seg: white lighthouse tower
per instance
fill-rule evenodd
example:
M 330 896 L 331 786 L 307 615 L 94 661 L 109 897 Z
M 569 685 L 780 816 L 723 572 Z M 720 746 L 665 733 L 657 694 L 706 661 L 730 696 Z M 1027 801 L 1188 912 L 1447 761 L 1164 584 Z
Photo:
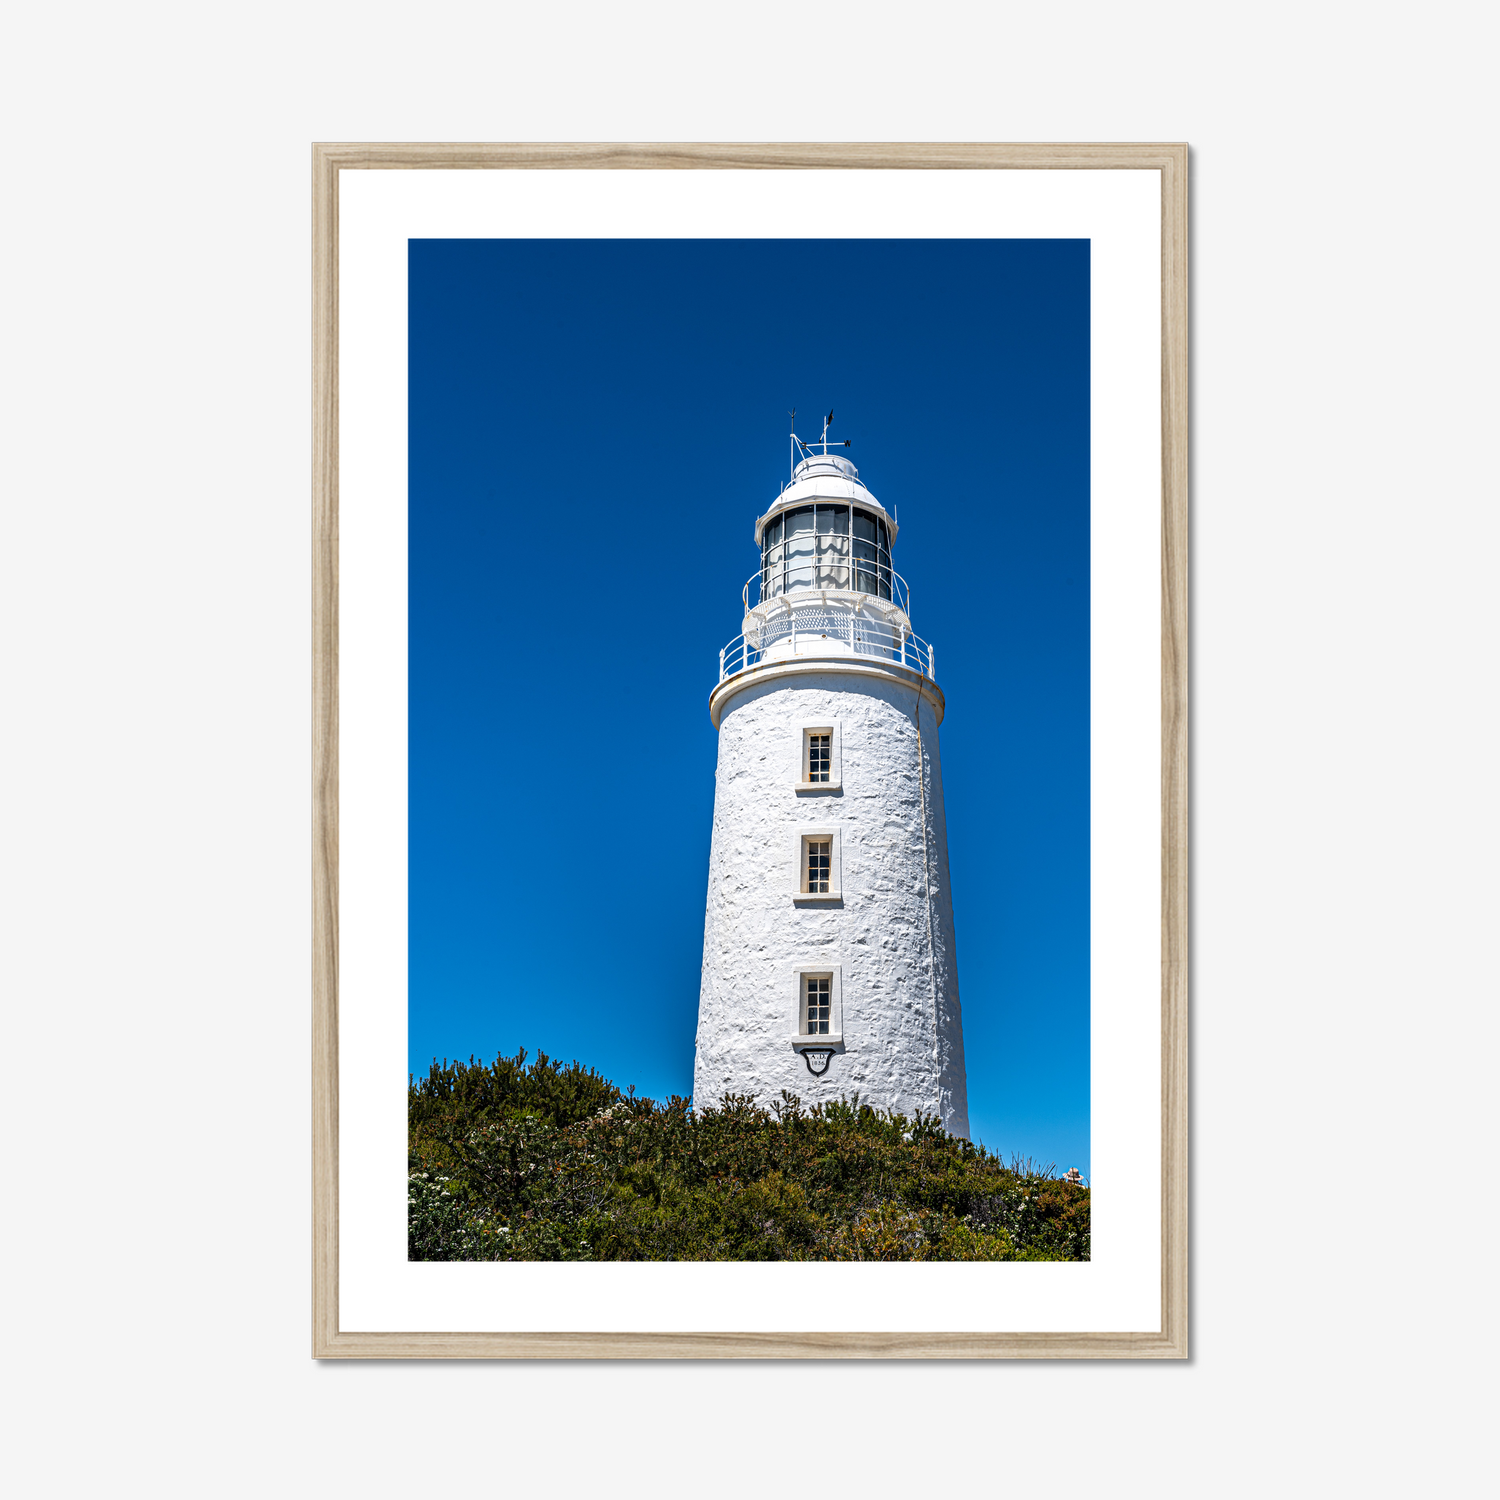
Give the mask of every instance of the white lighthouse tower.
M 719 742 L 694 1083 L 696 1102 L 711 1106 L 726 1092 L 750 1094 L 766 1105 L 786 1090 L 813 1104 L 850 1096 L 887 1110 L 937 1115 L 946 1130 L 967 1138 L 969 1127 L 938 737 L 945 704 L 935 679 L 932 647 L 911 631 L 910 593 L 890 562 L 898 526 L 845 456 L 829 452 L 830 414 L 817 444 L 792 438 L 792 479 L 754 527 L 762 565 L 744 589 L 744 633 L 720 653 L 719 681 L 709 703 Z

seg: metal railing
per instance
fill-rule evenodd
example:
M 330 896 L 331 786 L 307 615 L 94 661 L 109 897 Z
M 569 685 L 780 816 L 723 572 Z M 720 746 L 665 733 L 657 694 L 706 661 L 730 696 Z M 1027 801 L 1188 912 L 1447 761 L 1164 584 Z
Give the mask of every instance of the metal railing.
M 719 682 L 763 663 L 788 660 L 801 655 L 804 661 L 819 655 L 819 642 L 840 642 L 852 654 L 899 664 L 935 681 L 935 653 L 932 644 L 896 623 L 849 608 L 830 608 L 817 599 L 798 606 L 787 600 L 788 609 L 767 619 L 757 630 L 735 637 L 719 654 Z M 829 652 L 830 659 L 837 660 L 843 652 Z M 799 652 L 799 638 L 808 649 Z
M 745 583 L 741 596 L 746 610 L 771 599 L 786 600 L 804 592 L 824 591 L 860 594 L 893 602 L 910 616 L 910 591 L 905 579 L 886 562 L 840 556 L 825 556 L 793 559 L 757 570 Z

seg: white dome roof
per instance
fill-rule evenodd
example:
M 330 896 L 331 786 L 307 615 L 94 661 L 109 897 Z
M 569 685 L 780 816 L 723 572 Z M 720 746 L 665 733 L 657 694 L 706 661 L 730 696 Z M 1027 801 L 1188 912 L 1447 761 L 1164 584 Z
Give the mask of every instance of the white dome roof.
M 858 479 L 858 470 L 848 458 L 832 453 L 826 454 L 818 453 L 803 459 L 796 467 L 793 480 L 800 480 L 822 474 L 829 474 L 850 479 Z

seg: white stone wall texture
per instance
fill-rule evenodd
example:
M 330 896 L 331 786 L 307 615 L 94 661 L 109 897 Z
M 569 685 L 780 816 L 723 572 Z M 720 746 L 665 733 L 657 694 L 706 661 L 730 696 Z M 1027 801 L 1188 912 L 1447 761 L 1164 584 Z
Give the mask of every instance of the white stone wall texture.
M 695 1103 L 712 1107 L 727 1092 L 752 1095 L 766 1106 L 788 1090 L 808 1104 L 853 1097 L 893 1112 L 937 1114 L 946 1130 L 967 1138 L 969 1129 L 936 709 L 929 697 L 921 699 L 919 760 L 915 674 L 861 674 L 811 667 L 747 685 L 728 701 L 721 718 L 694 1083 Z M 843 1044 L 822 1076 L 813 1076 L 790 1042 L 797 1029 L 793 974 L 797 966 L 841 967 Z M 842 901 L 828 905 L 794 902 L 798 825 L 836 827 L 841 833 Z M 842 739 L 842 783 L 838 790 L 797 792 L 802 726 L 838 720 Z M 925 778 L 927 849 L 924 863 L 921 776 Z

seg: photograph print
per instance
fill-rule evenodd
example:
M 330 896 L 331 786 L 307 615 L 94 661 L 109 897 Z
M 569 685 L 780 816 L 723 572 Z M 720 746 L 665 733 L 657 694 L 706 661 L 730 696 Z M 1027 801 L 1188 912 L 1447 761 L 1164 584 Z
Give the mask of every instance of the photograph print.
M 409 241 L 409 1259 L 418 1261 L 1089 1260 L 1090 1244 L 1090 242 L 1079 240 L 750 239 Z

